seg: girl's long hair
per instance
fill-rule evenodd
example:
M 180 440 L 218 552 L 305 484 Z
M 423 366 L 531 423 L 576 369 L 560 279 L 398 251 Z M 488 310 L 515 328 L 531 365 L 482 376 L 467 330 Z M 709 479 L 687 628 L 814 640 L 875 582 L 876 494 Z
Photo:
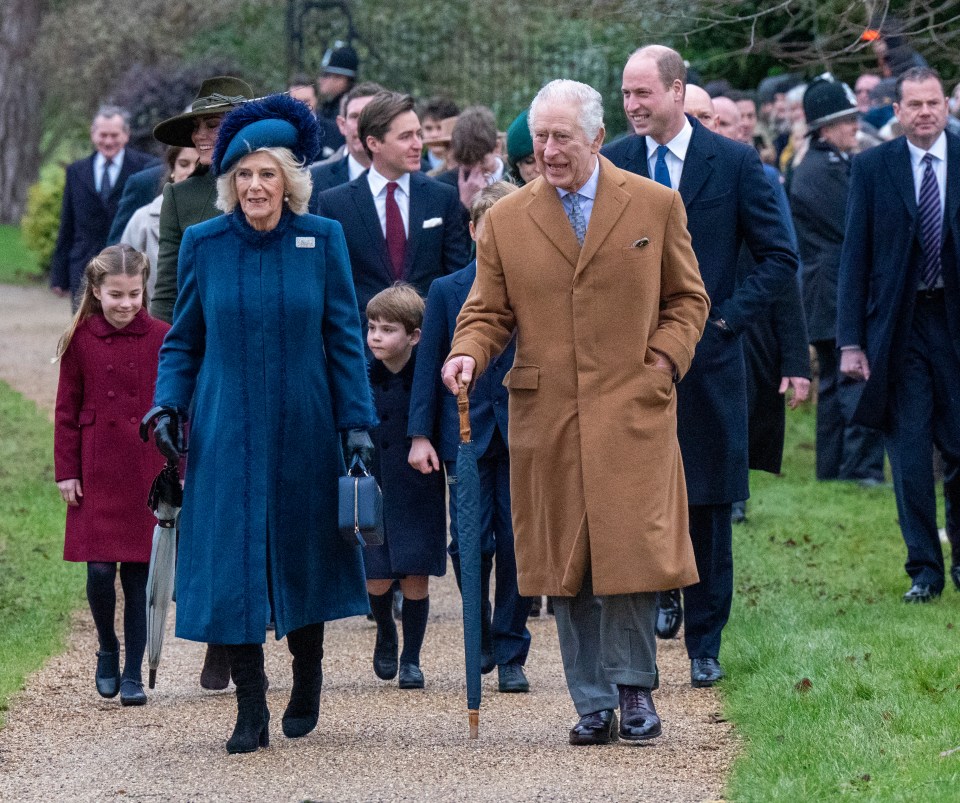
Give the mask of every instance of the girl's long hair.
M 59 341 L 54 362 L 60 359 L 68 348 L 79 324 L 92 315 L 102 313 L 102 305 L 93 292 L 94 288 L 100 288 L 107 276 L 124 275 L 132 277 L 142 276 L 144 288 L 143 293 L 143 305 L 147 308 L 149 301 L 146 287 L 150 269 L 149 260 L 146 255 L 127 245 L 122 244 L 107 247 L 89 262 L 85 270 L 81 300 L 76 313 Z

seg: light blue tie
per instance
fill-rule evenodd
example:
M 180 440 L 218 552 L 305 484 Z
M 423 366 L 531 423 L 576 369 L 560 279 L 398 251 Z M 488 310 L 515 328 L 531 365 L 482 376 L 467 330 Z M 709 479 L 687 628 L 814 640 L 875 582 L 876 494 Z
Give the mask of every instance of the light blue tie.
M 656 150 L 657 159 L 655 163 L 654 180 L 658 183 L 672 189 L 672 185 L 668 168 L 665 159 L 665 155 L 670 151 L 666 145 L 659 145 Z
M 579 243 L 582 247 L 585 237 L 587 225 L 580 203 L 578 193 L 571 193 L 567 196 L 570 200 L 570 209 L 568 216 Z

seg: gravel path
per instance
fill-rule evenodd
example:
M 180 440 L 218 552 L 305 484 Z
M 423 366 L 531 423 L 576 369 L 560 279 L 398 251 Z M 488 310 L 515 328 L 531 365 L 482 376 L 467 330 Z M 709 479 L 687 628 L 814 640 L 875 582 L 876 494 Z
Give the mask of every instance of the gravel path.
M 712 691 L 690 689 L 686 655 L 679 639 L 662 645 L 659 661 L 662 685 L 655 698 L 664 723 L 664 736 L 649 746 L 569 747 L 565 734 L 576 719 L 565 688 L 552 616 L 531 620 L 532 648 L 527 667 L 532 689 L 528 695 L 503 695 L 496 692 L 495 673 L 485 678 L 479 741 L 467 740 L 459 600 L 451 572 L 432 586 L 431 618 L 421 661 L 428 685 L 424 691 L 403 691 L 374 677 L 370 663 L 374 626 L 361 617 L 333 623 L 327 629 L 320 722 L 315 733 L 296 741 L 283 738 L 279 721 L 291 687 L 289 656 L 284 643 L 267 643 L 268 701 L 273 717 L 270 749 L 245 756 L 228 756 L 223 748 L 236 715 L 233 692 L 204 692 L 197 682 L 204 647 L 168 636 L 157 684 L 146 707 L 129 709 L 97 696 L 93 683 L 95 635 L 86 611 L 77 612 L 66 653 L 49 660 L 12 702 L 7 727 L 0 734 L 0 800 L 324 801 L 433 800 L 589 801 L 612 800 L 702 801 L 718 799 L 738 744 L 729 726 L 720 719 L 720 705 Z M 48 410 L 55 399 L 56 368 L 48 362 L 70 313 L 66 302 L 36 288 L 13 288 L 0 286 L 0 377 Z

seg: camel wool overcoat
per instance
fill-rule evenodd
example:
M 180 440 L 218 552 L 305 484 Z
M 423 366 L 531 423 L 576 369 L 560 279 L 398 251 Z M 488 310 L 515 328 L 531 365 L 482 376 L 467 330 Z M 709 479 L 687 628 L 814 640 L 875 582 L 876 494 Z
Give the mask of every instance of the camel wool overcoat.
M 589 569 L 595 595 L 647 592 L 687 586 L 699 581 L 688 526 L 686 487 L 676 430 L 675 382 L 688 370 L 710 307 L 687 230 L 683 202 L 676 192 L 617 168 L 601 155 L 597 192 L 583 247 L 579 245 L 556 189 L 541 178 L 498 202 L 488 213 L 478 247 L 478 275 L 458 320 L 450 354 L 475 358 L 478 375 L 517 331 L 516 359 L 503 383 L 508 387 L 512 509 L 520 592 L 525 595 L 574 596 Z M 668 357 L 676 368 L 676 376 L 655 365 L 657 351 Z

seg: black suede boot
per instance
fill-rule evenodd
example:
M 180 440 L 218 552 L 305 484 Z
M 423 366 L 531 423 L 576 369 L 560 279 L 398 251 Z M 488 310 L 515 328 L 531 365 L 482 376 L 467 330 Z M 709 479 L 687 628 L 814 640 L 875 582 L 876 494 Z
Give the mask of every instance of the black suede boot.
M 235 681 L 238 710 L 237 721 L 232 735 L 225 745 L 230 754 L 252 752 L 269 745 L 269 711 L 267 707 L 264 683 L 264 661 L 263 646 L 259 644 L 225 645 Z
M 200 684 L 202 688 L 209 690 L 219 690 L 226 689 L 229 684 L 231 676 L 230 655 L 230 649 L 227 645 L 208 644 L 200 677 Z
M 292 655 L 293 685 L 290 700 L 282 718 L 282 728 L 285 735 L 290 738 L 302 737 L 311 732 L 316 726 L 318 720 L 322 680 L 322 667 L 324 628 L 323 622 L 291 631 L 287 636 L 288 647 Z

